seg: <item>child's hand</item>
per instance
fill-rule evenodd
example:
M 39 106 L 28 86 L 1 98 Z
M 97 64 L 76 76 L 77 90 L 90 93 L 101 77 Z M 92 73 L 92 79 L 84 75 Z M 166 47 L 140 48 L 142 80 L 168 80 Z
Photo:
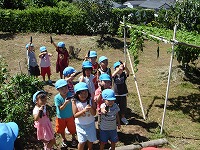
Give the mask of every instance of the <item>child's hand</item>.
M 65 102 L 67 105 L 70 101 L 71 100 L 66 98 L 65 101 Z
M 87 105 L 85 108 L 86 113 L 88 111 L 90 111 L 91 107 L 90 105 Z
M 38 109 L 41 110 L 43 111 L 44 109 L 44 105 L 43 105 Z
M 103 110 L 102 108 L 102 113 L 105 114 L 107 113 L 106 106 Z

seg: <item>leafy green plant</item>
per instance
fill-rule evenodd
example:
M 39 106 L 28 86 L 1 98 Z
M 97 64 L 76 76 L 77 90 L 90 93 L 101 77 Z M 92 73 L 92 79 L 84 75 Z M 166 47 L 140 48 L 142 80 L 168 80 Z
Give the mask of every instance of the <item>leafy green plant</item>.
M 132 51 L 134 58 L 134 65 L 137 66 L 139 62 L 138 59 L 138 50 L 141 49 L 141 41 L 139 41 L 143 39 L 141 37 L 142 32 L 143 32 L 147 33 L 145 34 L 146 38 L 153 40 L 157 42 L 157 39 L 155 39 L 149 36 L 149 34 L 152 35 L 159 37 L 161 37 L 169 41 L 170 41 L 173 35 L 173 30 L 168 30 L 164 28 L 161 28 L 144 26 L 130 25 L 132 26 L 131 35 L 131 39 L 130 50 Z M 194 47 L 191 47 L 187 45 L 186 45 L 179 44 L 175 46 L 175 55 L 179 63 L 182 63 L 183 66 L 187 65 L 190 63 L 197 63 L 194 61 L 198 60 L 198 59 L 200 55 L 200 50 Z M 196 45 L 200 45 L 200 35 L 195 32 L 188 32 L 184 30 L 177 30 L 176 36 L 176 40 L 183 43 L 191 44 Z
M 1 88 L 1 84 L 5 83 L 5 80 L 9 77 L 9 73 L 7 69 L 7 65 L 4 60 L 2 56 L 0 54 L 0 86 Z
M 38 90 L 43 88 L 43 83 L 39 81 L 40 80 L 36 78 L 31 76 L 28 76 L 24 74 L 20 74 L 12 77 L 9 79 L 8 83 L 4 84 L 1 85 L 0 94 L 1 99 L 0 102 L 0 121 L 2 122 L 6 122 L 13 121 L 17 123 L 19 127 L 19 136 L 23 139 L 24 143 L 31 132 L 32 134 L 34 129 L 33 126 L 32 110 L 33 108 L 32 95 Z

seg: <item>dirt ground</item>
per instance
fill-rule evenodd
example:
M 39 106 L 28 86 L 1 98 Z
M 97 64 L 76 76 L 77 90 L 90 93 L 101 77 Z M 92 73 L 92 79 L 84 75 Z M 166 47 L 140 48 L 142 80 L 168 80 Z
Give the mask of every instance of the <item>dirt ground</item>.
M 169 95 L 168 105 L 165 119 L 164 130 L 164 134 L 160 135 L 160 128 L 163 112 L 164 102 L 165 98 L 170 58 L 170 52 L 167 51 L 172 47 L 166 44 L 160 44 L 160 55 L 157 59 L 157 45 L 155 42 L 145 41 L 144 46 L 144 51 L 140 53 L 138 69 L 138 73 L 135 73 L 139 91 L 141 98 L 146 120 L 143 119 L 142 108 L 140 104 L 136 87 L 133 75 L 128 57 L 126 57 L 128 67 L 132 75 L 128 78 L 127 83 L 129 92 L 128 99 L 128 110 L 126 116 L 129 121 L 129 126 L 122 125 L 122 129 L 118 130 L 119 140 L 117 146 L 129 145 L 160 138 L 166 138 L 170 144 L 166 144 L 163 146 L 173 149 L 187 149 L 196 150 L 200 145 L 200 140 L 199 136 L 200 132 L 200 106 L 200 93 L 199 78 L 193 78 L 187 77 L 183 70 L 178 65 L 177 61 L 174 59 Z M 0 33 L 0 53 L 5 59 L 12 75 L 21 73 L 27 73 L 26 60 L 26 53 L 25 46 L 29 41 L 31 35 L 33 38 L 33 43 L 35 47 L 36 54 L 38 55 L 40 46 L 46 46 L 49 52 L 53 54 L 51 61 L 52 78 L 53 83 L 59 79 L 59 75 L 55 71 L 55 66 L 57 55 L 55 49 L 50 42 L 49 34 L 30 33 L 28 34 L 18 34 Z M 114 37 L 114 39 L 107 41 L 108 45 L 104 45 L 104 48 L 98 46 L 98 36 L 81 36 L 59 35 L 51 35 L 56 43 L 63 40 L 66 44 L 66 47 L 73 46 L 81 49 L 77 59 L 70 59 L 70 66 L 73 66 L 77 70 L 81 70 L 81 64 L 84 57 L 88 50 L 96 50 L 98 54 L 98 58 L 103 55 L 109 58 L 109 67 L 113 70 L 113 66 L 114 62 L 120 60 L 124 61 L 123 44 L 123 39 Z M 47 85 L 43 88 L 49 93 L 49 105 L 54 106 L 53 99 L 57 92 L 53 85 Z M 61 139 L 59 135 L 56 135 L 57 142 L 56 149 L 60 149 Z M 29 149 L 36 149 L 34 138 L 33 141 Z M 94 149 L 98 149 L 98 143 L 94 144 Z M 56 123 L 54 118 L 52 118 L 52 124 Z M 69 140 L 71 140 L 71 136 L 67 136 Z M 42 81 L 41 77 L 38 78 Z

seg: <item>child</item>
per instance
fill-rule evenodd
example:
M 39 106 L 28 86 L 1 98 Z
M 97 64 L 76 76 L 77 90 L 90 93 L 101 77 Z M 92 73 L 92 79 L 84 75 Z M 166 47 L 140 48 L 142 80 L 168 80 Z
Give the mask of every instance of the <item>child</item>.
M 33 76 L 38 77 L 40 74 L 39 65 L 38 67 L 37 61 L 34 50 L 34 46 L 30 41 L 30 43 L 26 45 L 27 54 L 28 64 L 28 74 Z
M 103 150 L 105 145 L 108 141 L 108 139 L 111 143 L 111 150 L 114 150 L 115 148 L 115 144 L 118 140 L 117 129 L 117 125 L 119 130 L 121 128 L 120 121 L 118 113 L 119 111 L 120 110 L 118 106 L 115 102 L 116 98 L 115 97 L 114 91 L 111 89 L 104 89 L 102 93 L 102 97 L 105 102 L 106 103 L 101 104 L 101 110 L 102 116 L 101 114 L 100 132 L 100 150 Z
M 97 71 L 99 67 L 99 65 L 96 60 L 97 60 L 97 55 L 96 51 L 89 51 L 88 54 L 87 58 L 92 64 L 92 70 L 93 68 L 92 73 L 95 77 L 94 81 L 95 89 L 99 88 L 98 87 L 97 76 Z
M 94 101 L 95 101 L 97 105 L 98 119 L 98 128 L 100 124 L 101 111 L 100 107 L 103 102 L 104 102 L 102 98 L 102 91 L 105 89 L 110 89 L 111 87 L 111 79 L 109 75 L 107 74 L 101 74 L 99 78 L 100 82 L 99 83 L 99 87 L 95 92 Z
M 52 54 L 47 52 L 47 50 L 45 46 L 41 46 L 43 47 L 40 47 L 40 51 L 41 53 L 39 54 L 39 58 L 41 59 L 40 63 L 41 71 L 41 75 L 43 78 L 43 82 L 45 82 L 45 76 L 47 73 L 48 79 L 48 83 L 51 84 L 52 84 L 52 81 L 50 79 L 51 71 L 50 66 L 51 66 L 50 62 L 50 58 L 48 58 L 52 56 Z
M 52 40 L 52 43 L 55 47 L 58 54 L 57 58 L 56 67 L 56 73 L 60 72 L 60 77 L 62 80 L 63 76 L 63 71 L 67 66 L 68 68 L 69 62 L 69 55 L 67 50 L 65 46 L 65 43 L 64 42 L 60 42 L 56 45 Z
M 95 91 L 94 80 L 95 78 L 93 74 L 91 74 L 92 70 L 92 63 L 89 61 L 84 61 L 82 64 L 83 75 L 79 77 L 79 82 L 85 82 L 87 85 L 92 98 L 93 100 Z
M 34 127 L 37 128 L 37 139 L 42 141 L 44 145 L 44 149 L 46 150 L 50 150 L 56 142 L 54 136 L 52 125 L 48 116 L 50 115 L 46 109 L 47 97 L 45 92 L 43 91 L 37 91 L 33 96 L 33 102 L 36 104 L 33 110 L 34 121 Z
M 94 117 L 96 113 L 96 110 L 94 102 L 91 98 L 90 93 L 89 93 L 87 84 L 83 82 L 80 82 L 76 84 L 74 88 L 75 92 L 74 100 L 72 101 L 73 115 L 74 113 L 76 127 L 78 139 L 79 144 L 78 145 L 78 150 L 83 150 L 84 148 L 85 143 L 87 142 L 89 150 L 93 150 L 92 149 L 93 142 L 97 140 L 96 135 L 95 123 L 95 119 Z
M 68 66 L 70 67 L 66 67 L 63 71 L 64 78 L 67 82 L 67 84 L 69 92 L 73 93 L 71 94 L 74 95 L 75 94 L 74 91 L 73 78 L 74 80 L 76 71 L 73 67 Z
M 129 75 L 129 71 L 125 64 L 124 62 L 124 64 L 120 61 L 114 63 L 114 71 L 112 75 L 112 77 L 114 80 L 114 90 L 116 98 L 116 102 L 119 106 L 120 110 L 121 120 L 126 126 L 129 123 L 125 117 L 125 115 L 127 107 L 127 98 L 126 98 L 128 91 L 126 83 L 126 80 Z
M 65 129 L 67 126 L 68 131 L 72 134 L 72 146 L 75 147 L 77 146 L 77 142 L 75 136 L 76 131 L 74 119 L 72 109 L 72 103 L 70 99 L 72 98 L 72 94 L 69 91 L 67 85 L 67 81 L 64 79 L 60 79 L 56 81 L 55 86 L 59 93 L 54 97 L 54 100 L 56 108 L 56 115 L 57 113 L 56 122 L 56 133 L 57 133 L 61 134 L 62 138 L 62 147 L 67 147 L 67 140 L 65 136 Z
M 100 75 L 104 73 L 106 73 L 111 76 L 111 70 L 112 69 L 108 68 L 108 58 L 104 56 L 102 56 L 100 57 L 98 63 L 99 61 L 99 68 L 97 72 L 97 80 L 98 80 Z

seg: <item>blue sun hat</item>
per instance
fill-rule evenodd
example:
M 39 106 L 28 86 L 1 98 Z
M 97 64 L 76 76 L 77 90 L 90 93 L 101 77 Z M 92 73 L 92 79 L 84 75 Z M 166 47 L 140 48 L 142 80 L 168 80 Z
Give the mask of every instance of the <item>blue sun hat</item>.
M 70 75 L 76 72 L 76 71 L 73 67 L 69 66 L 70 67 L 66 67 L 63 71 L 63 75 L 66 76 Z
M 62 87 L 67 85 L 67 81 L 64 79 L 60 79 L 58 80 L 57 80 L 55 84 L 55 88 L 58 89 Z
M 13 150 L 14 148 L 14 143 L 18 135 L 19 130 L 18 125 L 14 122 L 9 122 L 7 123 L 0 123 L 0 149 L 5 150 Z
M 33 103 L 36 103 L 37 94 L 38 95 L 42 93 L 46 94 L 46 92 L 42 90 L 38 91 L 33 95 Z
M 111 81 L 110 75 L 106 74 L 108 73 L 104 73 L 100 75 L 99 78 L 100 81 Z
M 90 59 L 92 57 L 97 57 L 97 52 L 95 51 L 90 51 L 89 55 Z
M 41 46 L 43 47 L 40 47 L 40 51 L 41 53 L 47 50 L 45 46 Z
M 116 100 L 115 94 L 113 90 L 111 89 L 106 89 L 102 91 L 102 98 L 105 100 Z
M 104 56 L 101 56 L 98 61 L 98 63 L 100 63 L 105 60 L 108 60 L 108 58 Z
M 33 47 L 34 45 L 29 43 L 27 45 L 26 43 L 26 48 L 27 50 L 29 46 Z
M 65 47 L 65 43 L 63 42 L 58 42 L 57 46 L 61 48 L 64 48 Z
M 81 82 L 77 83 L 74 87 L 74 92 L 77 93 L 78 91 L 87 90 L 88 88 L 87 84 L 84 82 Z
M 122 64 L 118 61 L 114 63 L 113 67 L 114 69 Z
M 84 61 L 82 64 L 82 68 L 92 68 L 92 63 L 89 61 Z

